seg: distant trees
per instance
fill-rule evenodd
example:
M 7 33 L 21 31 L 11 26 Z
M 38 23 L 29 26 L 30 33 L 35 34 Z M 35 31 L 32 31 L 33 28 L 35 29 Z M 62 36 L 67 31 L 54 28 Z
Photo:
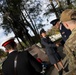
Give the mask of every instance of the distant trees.
M 47 13 L 45 13 L 45 16 L 47 14 L 48 15 L 49 13 L 55 13 L 55 14 L 58 19 L 60 17 L 61 12 L 64 10 L 68 8 L 76 9 L 76 0 L 49 0 L 49 4 L 47 6 L 49 8 Z M 48 13 L 48 14 L 47 13 Z
M 42 6 L 41 0 L 2 0 L 4 1 L 3 4 L 0 4 L 0 11 L 3 17 L 3 23 L 1 25 L 5 31 L 6 34 L 9 34 L 7 33 L 14 31 L 12 32 L 16 35 L 15 36 L 18 40 L 20 42 L 18 38 L 20 38 L 24 43 L 27 47 L 35 43 L 40 40 L 39 35 L 39 29 L 46 25 L 46 24 L 41 23 L 43 22 L 43 18 L 44 20 L 47 16 L 47 24 L 49 22 L 49 18 L 48 17 L 52 17 L 48 15 L 51 13 L 55 13 L 56 17 L 59 18 L 60 16 L 60 14 L 64 9 L 69 8 L 76 8 L 76 1 L 74 0 L 47 0 L 48 3 L 46 8 L 44 9 L 46 9 L 45 12 L 42 8 L 43 4 Z M 28 32 L 28 28 L 30 28 L 34 34 L 36 39 L 34 39 L 30 36 Z M 41 17 L 41 13 L 42 15 L 44 17 Z M 24 46 L 20 43 L 22 47 Z M 43 11 L 43 15 L 42 13 Z
M 27 27 L 29 27 L 33 32 L 36 38 L 39 39 L 38 30 L 36 24 L 36 22 L 34 21 L 35 20 L 31 18 L 29 14 L 32 14 L 34 11 L 35 13 L 36 14 L 32 15 L 34 19 L 35 18 L 34 16 L 37 16 L 38 12 L 39 11 L 35 9 L 34 6 L 31 8 L 29 8 L 29 12 L 27 8 L 26 10 L 25 4 L 23 2 L 27 3 L 25 1 L 19 0 L 12 0 L 14 1 L 10 0 L 6 0 L 7 6 L 4 7 L 4 6 L 1 7 L 1 11 L 3 14 L 3 22 L 2 27 L 5 29 L 6 33 L 13 31 L 17 39 L 18 37 L 28 46 L 34 44 L 35 42 L 34 43 L 35 39 L 34 41 L 28 33 Z M 38 7 L 38 4 L 35 6 Z M 31 2 L 30 0 L 29 2 Z M 23 13 L 24 12 L 26 13 Z
M 6 56 L 6 54 L 1 48 L 0 50 L 0 58 L 4 56 Z
M 60 32 L 58 28 L 57 30 L 57 28 L 53 26 L 52 28 L 47 31 L 47 35 L 49 36 L 59 34 Z

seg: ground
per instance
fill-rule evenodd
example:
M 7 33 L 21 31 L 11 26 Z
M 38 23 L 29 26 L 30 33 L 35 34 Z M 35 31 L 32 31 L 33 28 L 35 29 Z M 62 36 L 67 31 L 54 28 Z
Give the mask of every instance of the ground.
M 47 54 L 46 55 L 45 50 L 34 45 L 29 52 L 34 56 L 37 58 L 37 57 L 44 61 L 46 61 L 49 65 L 48 69 L 46 70 L 46 74 L 43 75 L 58 75 L 58 73 L 56 69 L 55 69 L 53 65 L 50 64 Z M 63 66 L 64 64 L 65 68 L 68 68 L 67 61 L 69 60 L 66 59 L 66 55 L 64 50 L 63 52 L 63 47 L 61 45 L 58 49 L 58 51 L 60 55 L 62 58 Z M 62 71 L 62 75 L 65 75 L 65 71 Z M 61 68 L 60 67 L 60 69 L 61 69 Z
M 27 49 L 24 50 L 28 50 L 35 58 L 39 58 L 43 61 L 46 61 L 48 65 L 48 69 L 47 67 L 46 72 L 44 75 L 58 75 L 58 73 L 56 69 L 55 69 L 53 65 L 50 64 L 48 57 L 45 51 L 45 49 L 38 47 L 40 46 L 34 45 L 33 46 Z M 63 60 L 62 61 L 65 67 L 66 67 L 66 63 L 67 61 L 66 56 L 63 50 L 61 49 L 64 47 L 60 47 L 59 46 L 58 51 L 61 56 Z M 65 74 L 64 70 L 62 75 L 66 75 Z M 0 73 L 0 75 L 1 75 L 1 74 Z

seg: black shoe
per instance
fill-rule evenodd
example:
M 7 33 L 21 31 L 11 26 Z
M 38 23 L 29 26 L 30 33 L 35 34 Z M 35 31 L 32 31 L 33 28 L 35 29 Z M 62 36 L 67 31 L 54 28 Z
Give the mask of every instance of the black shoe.
M 69 72 L 69 70 L 70 69 L 67 68 L 63 69 L 65 72 Z
M 58 72 L 60 74 L 58 75 L 62 75 L 63 71 L 62 69 Z

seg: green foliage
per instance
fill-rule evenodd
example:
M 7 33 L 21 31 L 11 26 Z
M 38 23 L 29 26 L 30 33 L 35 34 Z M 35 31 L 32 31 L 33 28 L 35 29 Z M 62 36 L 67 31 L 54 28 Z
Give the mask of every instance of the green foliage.
M 1 68 L 0 71 L 0 75 L 3 75 L 2 72 Z
M 6 54 L 1 48 L 0 51 L 0 58 L 3 57 L 7 56 L 6 55 Z
M 44 16 L 49 16 L 50 13 L 55 13 L 56 17 L 59 18 L 58 16 L 60 16 L 61 12 L 66 9 L 68 8 L 72 8 L 76 9 L 76 0 L 48 0 L 50 1 L 48 5 L 47 6 L 47 10 L 44 14 Z
M 58 19 L 60 15 L 63 10 L 67 8 L 72 8 L 76 9 L 76 1 L 74 0 L 58 0 L 58 2 L 55 1 L 57 0 L 49 0 L 47 5 L 43 11 L 42 7 L 43 5 L 41 4 L 41 0 L 6 0 L 7 2 L 6 1 L 6 6 L 4 5 L 1 6 L 0 4 L 0 11 L 2 12 L 3 18 L 3 22 L 2 26 L 4 30 L 5 28 L 5 33 L 7 34 L 12 31 L 14 32 L 15 36 L 19 37 L 18 34 L 19 34 L 19 30 L 22 31 L 24 31 L 25 32 L 27 27 L 28 27 L 32 30 L 35 35 L 35 39 L 36 38 L 38 39 L 39 37 L 38 32 L 39 34 L 38 29 L 42 28 L 45 24 L 42 23 L 45 18 L 46 18 L 46 21 L 49 22 L 48 20 L 50 19 L 48 18 L 52 16 L 49 14 L 54 13 L 55 13 Z M 49 31 L 48 35 L 52 35 L 53 34 L 58 33 L 58 31 L 55 32 L 51 30 L 51 34 Z M 25 33 L 24 35 L 20 35 L 22 36 L 25 36 L 26 37 Z M 42 12 L 43 14 L 41 18 L 41 16 Z

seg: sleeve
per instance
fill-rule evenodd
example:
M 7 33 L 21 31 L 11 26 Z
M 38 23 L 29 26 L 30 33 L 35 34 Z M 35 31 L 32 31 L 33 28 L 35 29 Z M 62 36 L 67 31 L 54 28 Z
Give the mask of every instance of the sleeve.
M 67 53 L 71 54 L 70 53 L 69 49 L 65 44 L 63 50 L 67 51 L 65 52 Z
M 52 43 L 54 44 L 49 44 L 45 41 L 42 39 L 41 38 L 41 43 L 46 47 L 56 47 L 56 44 Z
M 65 42 L 64 47 L 63 49 L 67 51 L 66 53 L 72 54 L 72 52 L 74 48 L 74 47 L 68 44 L 67 46 L 67 42 L 66 44 Z
M 33 69 L 34 67 L 37 72 L 41 72 L 42 70 L 42 64 L 40 63 L 28 52 L 28 58 L 30 63 L 33 67 Z
M 5 70 L 4 64 L 5 60 L 2 65 L 2 75 L 8 75 Z

